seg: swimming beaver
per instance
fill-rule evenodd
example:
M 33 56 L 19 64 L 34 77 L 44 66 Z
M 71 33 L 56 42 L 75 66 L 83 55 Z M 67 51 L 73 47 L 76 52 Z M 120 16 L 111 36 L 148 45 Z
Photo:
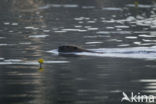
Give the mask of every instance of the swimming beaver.
M 91 51 L 81 48 L 77 46 L 67 45 L 63 45 L 65 46 L 59 46 L 58 48 L 58 52 L 65 52 L 63 53 L 68 52 L 70 53 L 71 52 L 94 52 L 92 51 Z

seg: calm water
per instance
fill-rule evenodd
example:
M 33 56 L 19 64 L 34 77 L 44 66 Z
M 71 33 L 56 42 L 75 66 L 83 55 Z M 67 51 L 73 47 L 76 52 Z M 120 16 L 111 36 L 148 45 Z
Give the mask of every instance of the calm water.
M 121 104 L 122 92 L 129 94 L 131 92 L 151 95 L 156 95 L 156 63 L 156 8 L 155 3 L 141 3 L 136 7 L 133 2 L 109 2 L 109 0 L 103 1 L 99 1 L 88 3 L 86 1 L 78 3 L 54 2 L 45 2 L 41 0 L 36 1 L 32 0 L 27 1 L 23 0 L 19 0 L 5 1 L 1 1 L 0 14 L 0 104 Z M 84 47 L 84 48 L 102 52 L 106 52 L 104 54 L 78 53 L 78 57 L 66 57 L 58 56 L 53 50 L 59 46 L 66 44 L 72 44 Z M 42 69 L 39 69 L 39 65 L 37 61 L 39 58 L 43 58 L 45 62 Z

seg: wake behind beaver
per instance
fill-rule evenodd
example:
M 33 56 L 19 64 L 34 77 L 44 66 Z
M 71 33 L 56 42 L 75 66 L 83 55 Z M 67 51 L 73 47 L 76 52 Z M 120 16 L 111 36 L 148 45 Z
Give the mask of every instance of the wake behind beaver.
M 65 45 L 63 46 L 59 46 L 58 49 L 54 49 L 49 51 L 48 52 L 58 55 L 66 55 L 71 56 L 69 55 L 84 56 L 92 56 L 105 57 L 122 58 L 127 58 L 142 59 L 146 59 L 155 60 L 156 58 L 156 46 L 148 47 L 136 47 L 120 48 L 106 48 L 90 49 L 86 49 L 75 46 Z

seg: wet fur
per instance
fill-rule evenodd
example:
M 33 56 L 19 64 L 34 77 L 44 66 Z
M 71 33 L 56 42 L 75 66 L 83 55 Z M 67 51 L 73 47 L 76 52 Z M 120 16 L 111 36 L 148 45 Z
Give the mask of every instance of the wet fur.
M 61 53 L 65 53 L 78 52 L 94 52 L 92 51 L 91 51 L 81 48 L 77 46 L 67 45 L 63 45 L 65 46 L 59 46 L 58 48 L 58 52 Z

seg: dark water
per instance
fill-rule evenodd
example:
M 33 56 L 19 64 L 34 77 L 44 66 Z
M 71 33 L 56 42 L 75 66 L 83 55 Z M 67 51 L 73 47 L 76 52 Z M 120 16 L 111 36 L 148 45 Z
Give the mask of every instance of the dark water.
M 148 2 L 141 2 L 139 5 L 135 6 L 133 1 L 122 2 L 121 0 L 118 2 L 106 0 L 106 1 L 98 1 L 89 2 L 85 1 L 77 2 L 54 2 L 38 0 L 19 0 L 5 1 L 1 1 L 0 20 L 0 104 L 120 104 L 122 96 L 122 92 L 129 94 L 132 92 L 150 95 L 156 95 L 156 64 L 155 66 L 156 53 L 155 49 L 156 43 L 156 7 L 154 3 Z M 87 49 L 97 49 L 106 48 L 101 51 L 109 50 L 108 52 L 109 58 L 104 55 L 97 56 L 87 54 L 77 57 L 66 57 L 58 56 L 52 53 L 46 52 L 55 49 L 59 46 L 65 44 L 72 44 L 81 46 Z M 43 69 L 39 69 L 39 65 L 37 60 L 41 58 L 45 59 L 45 64 L 43 64 Z M 112 53 L 117 50 L 124 50 L 125 53 L 118 54 Z M 126 104 L 126 101 L 121 103 Z M 130 54 L 129 51 L 133 51 Z

